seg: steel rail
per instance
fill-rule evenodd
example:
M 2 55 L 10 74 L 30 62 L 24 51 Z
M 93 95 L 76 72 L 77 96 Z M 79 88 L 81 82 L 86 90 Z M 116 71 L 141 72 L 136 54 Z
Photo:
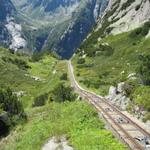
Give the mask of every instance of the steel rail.
M 134 149 L 143 150 L 145 149 L 144 146 L 134 139 L 121 125 L 117 123 L 114 119 L 99 103 L 100 102 L 102 102 L 111 108 L 116 113 L 120 116 L 127 120 L 128 121 L 130 125 L 134 126 L 135 128 L 136 129 L 144 135 L 144 136 L 149 137 L 150 137 L 150 133 L 141 127 L 136 123 L 128 117 L 112 104 L 111 104 L 104 98 L 100 96 L 95 94 L 95 93 L 88 91 L 79 86 L 79 85 L 75 79 L 73 71 L 73 67 L 72 66 L 70 61 L 68 64 L 68 65 L 70 73 L 70 77 L 71 79 L 72 85 L 78 93 L 88 100 L 97 110 L 103 112 L 112 122 L 115 125 L 123 132 L 126 137 L 126 138 L 130 139 L 130 143 L 131 141 L 133 145 L 131 146 L 126 140 L 121 137 L 124 142 L 132 149 L 134 144 Z M 108 120 L 103 114 L 104 119 L 112 126 L 111 123 L 110 124 Z M 112 127 L 119 136 L 120 136 L 119 132 L 113 127 Z M 95 101 L 94 98 L 96 98 L 100 100 L 99 102 Z

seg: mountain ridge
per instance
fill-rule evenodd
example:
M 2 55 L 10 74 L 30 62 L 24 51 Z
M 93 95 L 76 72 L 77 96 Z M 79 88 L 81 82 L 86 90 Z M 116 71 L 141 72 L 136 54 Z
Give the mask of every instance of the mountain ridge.
M 8 33 L 10 39 L 5 41 L 5 43 L 10 43 L 6 45 L 6 46 L 16 51 L 19 50 L 23 50 L 24 52 L 29 51 L 32 53 L 35 51 L 50 50 L 56 51 L 60 55 L 64 58 L 70 58 L 79 46 L 80 44 L 91 30 L 95 24 L 98 18 L 104 11 L 107 4 L 107 0 L 95 0 L 91 1 L 75 0 L 68 1 L 58 0 L 57 1 L 51 0 L 45 2 L 44 0 L 32 1 L 25 0 L 25 1 L 12 0 L 12 1 L 16 8 L 16 13 L 13 19 L 14 23 L 18 25 L 15 25 L 22 29 L 16 32 L 20 34 L 17 41 L 21 41 L 22 44 L 18 45 L 19 44 L 12 44 L 12 42 L 17 40 L 11 39 L 14 33 Z M 13 25 L 13 30 L 17 31 L 16 30 Z M 4 2 L 8 5 L 7 1 Z M 6 22 L 11 19 L 9 18 Z
M 127 1 L 119 0 L 110 0 L 106 9 L 103 16 L 101 17 L 99 21 L 98 28 L 100 28 L 104 21 L 108 20 L 108 24 L 107 29 L 109 30 L 110 34 L 117 34 L 130 31 L 141 26 L 146 22 L 150 20 L 150 11 L 149 9 L 150 5 L 150 1 L 148 0 L 141 0 L 137 1 L 133 0 L 125 0 Z

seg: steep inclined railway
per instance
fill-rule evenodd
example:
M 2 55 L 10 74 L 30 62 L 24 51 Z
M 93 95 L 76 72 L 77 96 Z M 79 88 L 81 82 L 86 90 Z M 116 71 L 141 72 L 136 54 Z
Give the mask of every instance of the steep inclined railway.
M 133 120 L 124 114 L 123 111 L 122 111 L 117 108 L 112 104 L 102 97 L 97 95 L 96 94 L 85 90 L 81 87 L 80 86 L 75 79 L 73 68 L 71 62 L 72 61 L 68 61 L 68 65 L 69 73 L 71 81 L 72 86 L 80 95 L 82 97 L 88 100 L 88 102 L 94 106 L 104 119 L 107 123 L 108 127 L 112 130 L 115 135 L 126 144 L 127 144 L 130 149 L 135 150 L 150 150 L 150 133 L 139 125 Z

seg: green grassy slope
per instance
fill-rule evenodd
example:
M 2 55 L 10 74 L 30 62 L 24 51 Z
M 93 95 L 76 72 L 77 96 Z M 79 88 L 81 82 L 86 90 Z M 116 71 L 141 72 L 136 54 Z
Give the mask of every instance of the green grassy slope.
M 0 48 L 0 70 L 1 68 L 0 77 L 0 85 L 9 86 L 12 90 L 16 92 L 20 91 L 24 91 L 26 95 L 19 97 L 25 109 L 25 113 L 27 114 L 27 121 L 21 124 L 17 124 L 10 132 L 10 133 L 6 139 L 0 141 L 0 150 L 40 150 L 43 145 L 53 136 L 60 136 L 65 135 L 70 143 L 75 149 L 84 150 L 97 150 L 95 149 L 104 150 L 106 149 L 111 150 L 124 150 L 127 148 L 125 146 L 115 139 L 111 132 L 105 129 L 104 123 L 99 119 L 98 115 L 94 109 L 88 104 L 84 101 L 79 101 L 65 102 L 63 103 L 47 101 L 45 105 L 40 107 L 31 107 L 35 98 L 38 96 L 54 90 L 60 82 L 65 82 L 65 86 L 71 83 L 67 80 L 62 81 L 60 77 L 61 77 L 63 73 L 67 73 L 67 65 L 66 61 L 58 60 L 50 55 L 46 55 L 39 61 L 35 62 L 31 61 L 31 57 L 20 54 L 11 54 L 7 49 Z M 36 77 L 40 78 L 40 81 L 35 81 L 32 77 Z M 18 60 L 22 61 L 27 63 L 18 63 Z
M 64 73 L 62 72 L 67 72 L 67 65 L 65 61 L 60 61 L 56 59 L 51 56 L 44 56 L 44 58 L 37 62 L 32 62 L 30 57 L 28 56 L 22 55 L 24 56 L 16 55 L 11 53 L 7 50 L 2 48 L 0 48 L 0 78 L 0 85 L 6 86 L 9 87 L 15 92 L 23 91 L 24 95 L 20 98 L 24 105 L 24 107 L 29 107 L 31 106 L 33 102 L 33 98 L 34 98 L 43 93 L 48 92 L 54 88 L 58 83 L 60 80 L 60 76 Z M 9 58 L 10 59 L 14 60 L 16 59 L 25 61 L 29 67 L 30 68 L 25 69 L 20 68 L 15 64 L 9 61 Z M 35 80 L 36 76 L 40 80 L 38 81 Z M 6 62 L 2 59 L 4 58 L 8 59 Z M 56 74 L 54 74 L 54 73 L 56 69 Z
M 137 70 L 141 64 L 141 60 L 139 56 L 144 55 L 150 55 L 150 39 L 145 37 L 145 28 L 140 28 L 135 30 L 128 33 L 124 33 L 114 36 L 110 35 L 100 40 L 96 39 L 98 40 L 93 39 L 87 43 L 88 40 L 83 43 L 77 53 L 72 59 L 75 69 L 76 77 L 82 86 L 86 88 L 96 92 L 99 94 L 104 95 L 108 94 L 109 87 L 112 85 L 115 86 L 121 82 L 126 82 L 132 87 L 129 92 L 129 97 L 133 100 L 133 104 L 137 104 L 141 107 L 145 107 L 145 109 L 149 111 L 150 102 L 148 98 L 150 95 L 150 89 L 149 85 L 143 84 Z M 133 73 L 136 73 L 136 79 L 134 80 L 128 78 L 128 76 Z M 96 35 L 91 35 L 90 39 L 97 37 Z M 149 105 L 146 108 L 145 105 Z M 96 32 L 92 34 L 97 34 Z M 145 90 L 141 89 L 145 88 Z M 137 95 L 138 92 L 138 97 Z
M 66 135 L 69 141 L 69 144 L 73 146 L 75 149 L 82 150 L 123 150 L 127 149 L 112 136 L 111 132 L 104 129 L 104 124 L 99 120 L 98 115 L 86 102 L 80 101 L 76 101 L 74 102 L 67 102 L 62 104 L 56 103 L 52 103 L 46 106 L 38 108 L 33 109 L 28 112 L 29 119 L 28 123 L 22 126 L 18 126 L 15 132 L 13 132 L 11 136 L 5 141 L 1 143 L 0 150 L 34 150 L 32 149 L 40 150 L 42 146 L 46 143 L 49 138 L 53 136 L 58 136 Z

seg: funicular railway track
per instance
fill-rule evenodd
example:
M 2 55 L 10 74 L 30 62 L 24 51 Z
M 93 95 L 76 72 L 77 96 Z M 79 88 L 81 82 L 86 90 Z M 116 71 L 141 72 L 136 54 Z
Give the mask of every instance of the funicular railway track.
M 71 61 L 69 61 L 68 64 L 69 71 L 72 87 L 79 93 L 81 97 L 85 98 L 91 104 L 92 104 L 101 115 L 107 123 L 107 124 L 111 130 L 112 128 L 113 133 L 131 149 L 134 150 L 150 150 L 150 148 L 146 147 L 146 145 L 144 142 L 144 141 L 137 140 L 137 137 L 143 137 L 143 139 L 149 139 L 150 135 L 150 133 L 139 125 L 137 123 L 127 116 L 120 110 L 115 106 L 102 97 L 99 96 L 92 92 L 87 91 L 80 87 L 75 79 L 73 71 L 73 68 L 71 64 Z M 116 119 L 120 118 L 122 119 L 121 121 L 123 122 L 120 122 Z

